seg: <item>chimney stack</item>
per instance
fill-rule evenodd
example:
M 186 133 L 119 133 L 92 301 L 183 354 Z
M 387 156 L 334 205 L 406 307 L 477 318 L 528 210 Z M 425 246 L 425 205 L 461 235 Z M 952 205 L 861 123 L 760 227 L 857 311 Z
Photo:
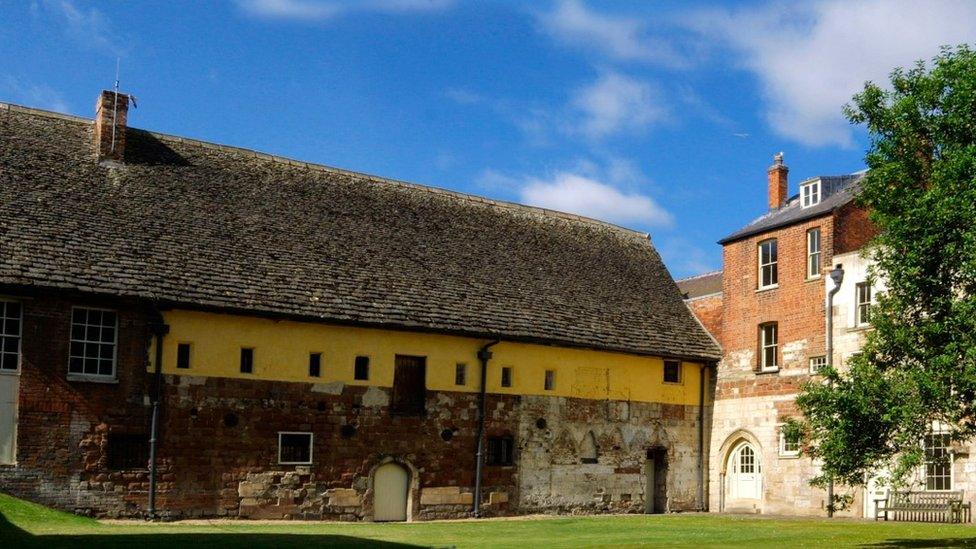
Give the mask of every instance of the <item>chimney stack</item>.
M 788 196 L 788 176 L 789 168 L 783 162 L 783 152 L 774 155 L 774 164 L 768 168 L 768 201 L 770 210 L 780 209 L 787 202 Z
M 105 161 L 122 162 L 124 158 L 125 145 L 126 139 L 127 113 L 130 99 L 129 95 L 110 90 L 103 90 L 98 99 L 96 105 L 94 137 L 94 145 L 97 158 L 99 162 Z

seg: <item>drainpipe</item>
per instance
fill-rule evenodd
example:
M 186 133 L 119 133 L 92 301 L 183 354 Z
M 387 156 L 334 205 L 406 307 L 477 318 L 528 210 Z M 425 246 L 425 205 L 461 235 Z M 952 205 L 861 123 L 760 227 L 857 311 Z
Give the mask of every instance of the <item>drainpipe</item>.
M 152 313 L 153 318 L 149 327 L 155 338 L 154 391 L 152 404 L 149 467 L 149 487 L 148 520 L 156 520 L 157 462 L 157 456 L 160 404 L 163 384 L 162 367 L 163 343 L 164 336 L 169 332 L 169 326 L 165 324 L 161 313 L 154 307 Z
M 473 516 L 477 518 L 481 516 L 481 499 L 483 458 L 485 439 L 486 405 L 486 384 L 488 363 L 492 356 L 490 348 L 499 343 L 497 339 L 486 344 L 478 351 L 477 356 L 481 364 L 478 416 L 477 447 L 476 454 L 475 488 L 473 500 Z
M 698 476 L 697 499 L 697 505 L 698 511 L 705 511 L 704 494 L 704 480 L 705 476 L 704 465 L 704 445 L 704 432 L 705 388 L 706 374 L 709 370 L 710 364 L 706 363 L 701 365 L 700 374 L 699 401 L 698 434 Z
M 830 277 L 833 282 L 833 286 L 828 293 L 827 300 L 826 323 L 827 334 L 826 343 L 826 360 L 828 368 L 832 368 L 833 364 L 833 317 L 832 313 L 834 296 L 840 289 L 844 276 L 843 265 L 837 264 L 833 270 L 829 273 Z M 834 482 L 832 477 L 828 481 L 827 494 L 828 500 L 827 513 L 829 518 L 834 516 Z M 829 383 L 833 384 L 832 379 Z

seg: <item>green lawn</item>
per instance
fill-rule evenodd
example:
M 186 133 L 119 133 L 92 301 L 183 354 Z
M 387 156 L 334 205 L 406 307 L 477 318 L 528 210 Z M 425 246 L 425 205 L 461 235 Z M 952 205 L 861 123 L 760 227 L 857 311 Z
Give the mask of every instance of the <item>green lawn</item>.
M 216 521 L 209 524 L 147 524 L 143 523 L 109 524 L 56 511 L 0 494 L 0 548 L 32 546 L 50 549 L 61 547 L 138 547 L 142 549 L 161 547 L 255 548 L 259 547 L 352 546 L 519 547 L 523 549 L 590 546 L 738 546 L 831 547 L 854 546 L 879 547 L 953 547 L 976 546 L 976 530 L 974 526 L 902 523 L 879 523 L 838 519 L 793 519 L 691 514 L 647 516 L 617 516 L 437 522 L 401 524 L 337 523 L 294 523 L 258 524 Z

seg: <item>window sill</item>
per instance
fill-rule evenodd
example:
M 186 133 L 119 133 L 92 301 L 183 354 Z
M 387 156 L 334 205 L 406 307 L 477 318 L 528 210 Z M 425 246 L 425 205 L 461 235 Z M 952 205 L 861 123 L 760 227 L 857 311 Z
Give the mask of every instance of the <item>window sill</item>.
M 755 370 L 756 375 L 772 374 L 776 374 L 780 372 L 780 368 L 776 367 L 778 368 L 772 369 L 761 369 Z
M 82 382 L 106 384 L 118 384 L 119 382 L 117 377 L 85 375 L 81 374 L 67 374 L 67 381 L 78 382 Z
M 779 288 L 779 284 L 775 284 L 770 286 L 761 287 L 755 290 L 756 293 L 759 293 L 777 289 Z
M 7 375 L 11 376 L 15 376 L 20 374 L 20 370 L 18 369 L 14 370 L 10 370 L 2 369 L 4 370 L 0 370 L 0 376 Z
M 665 381 L 661 382 L 665 385 L 670 386 L 682 386 L 685 384 L 681 381 L 674 382 L 670 381 Z
M 867 324 L 860 324 L 855 326 L 847 328 L 847 332 L 850 333 L 863 332 L 871 329 L 873 325 Z
M 781 459 L 796 459 L 800 458 L 800 454 L 798 453 L 779 453 L 778 456 Z
M 822 280 L 822 276 L 820 275 L 816 275 L 818 276 L 808 277 L 804 281 L 808 283 L 812 282 L 816 282 Z

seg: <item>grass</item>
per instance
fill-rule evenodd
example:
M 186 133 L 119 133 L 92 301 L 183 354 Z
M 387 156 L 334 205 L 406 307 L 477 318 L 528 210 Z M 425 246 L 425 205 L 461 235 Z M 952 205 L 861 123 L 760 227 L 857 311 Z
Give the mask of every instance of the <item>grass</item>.
M 304 547 L 311 546 L 350 547 L 517 547 L 524 549 L 556 547 L 642 546 L 803 547 L 976 547 L 976 529 L 970 525 L 899 523 L 880 523 L 842 519 L 775 518 L 704 514 L 605 516 L 518 519 L 512 520 L 450 521 L 402 524 L 281 522 L 272 524 L 237 521 L 150 524 L 138 522 L 107 523 L 60 512 L 0 493 L 0 548 L 15 547 L 137 547 L 144 549 L 159 547 L 205 547 L 212 549 L 227 547 Z

